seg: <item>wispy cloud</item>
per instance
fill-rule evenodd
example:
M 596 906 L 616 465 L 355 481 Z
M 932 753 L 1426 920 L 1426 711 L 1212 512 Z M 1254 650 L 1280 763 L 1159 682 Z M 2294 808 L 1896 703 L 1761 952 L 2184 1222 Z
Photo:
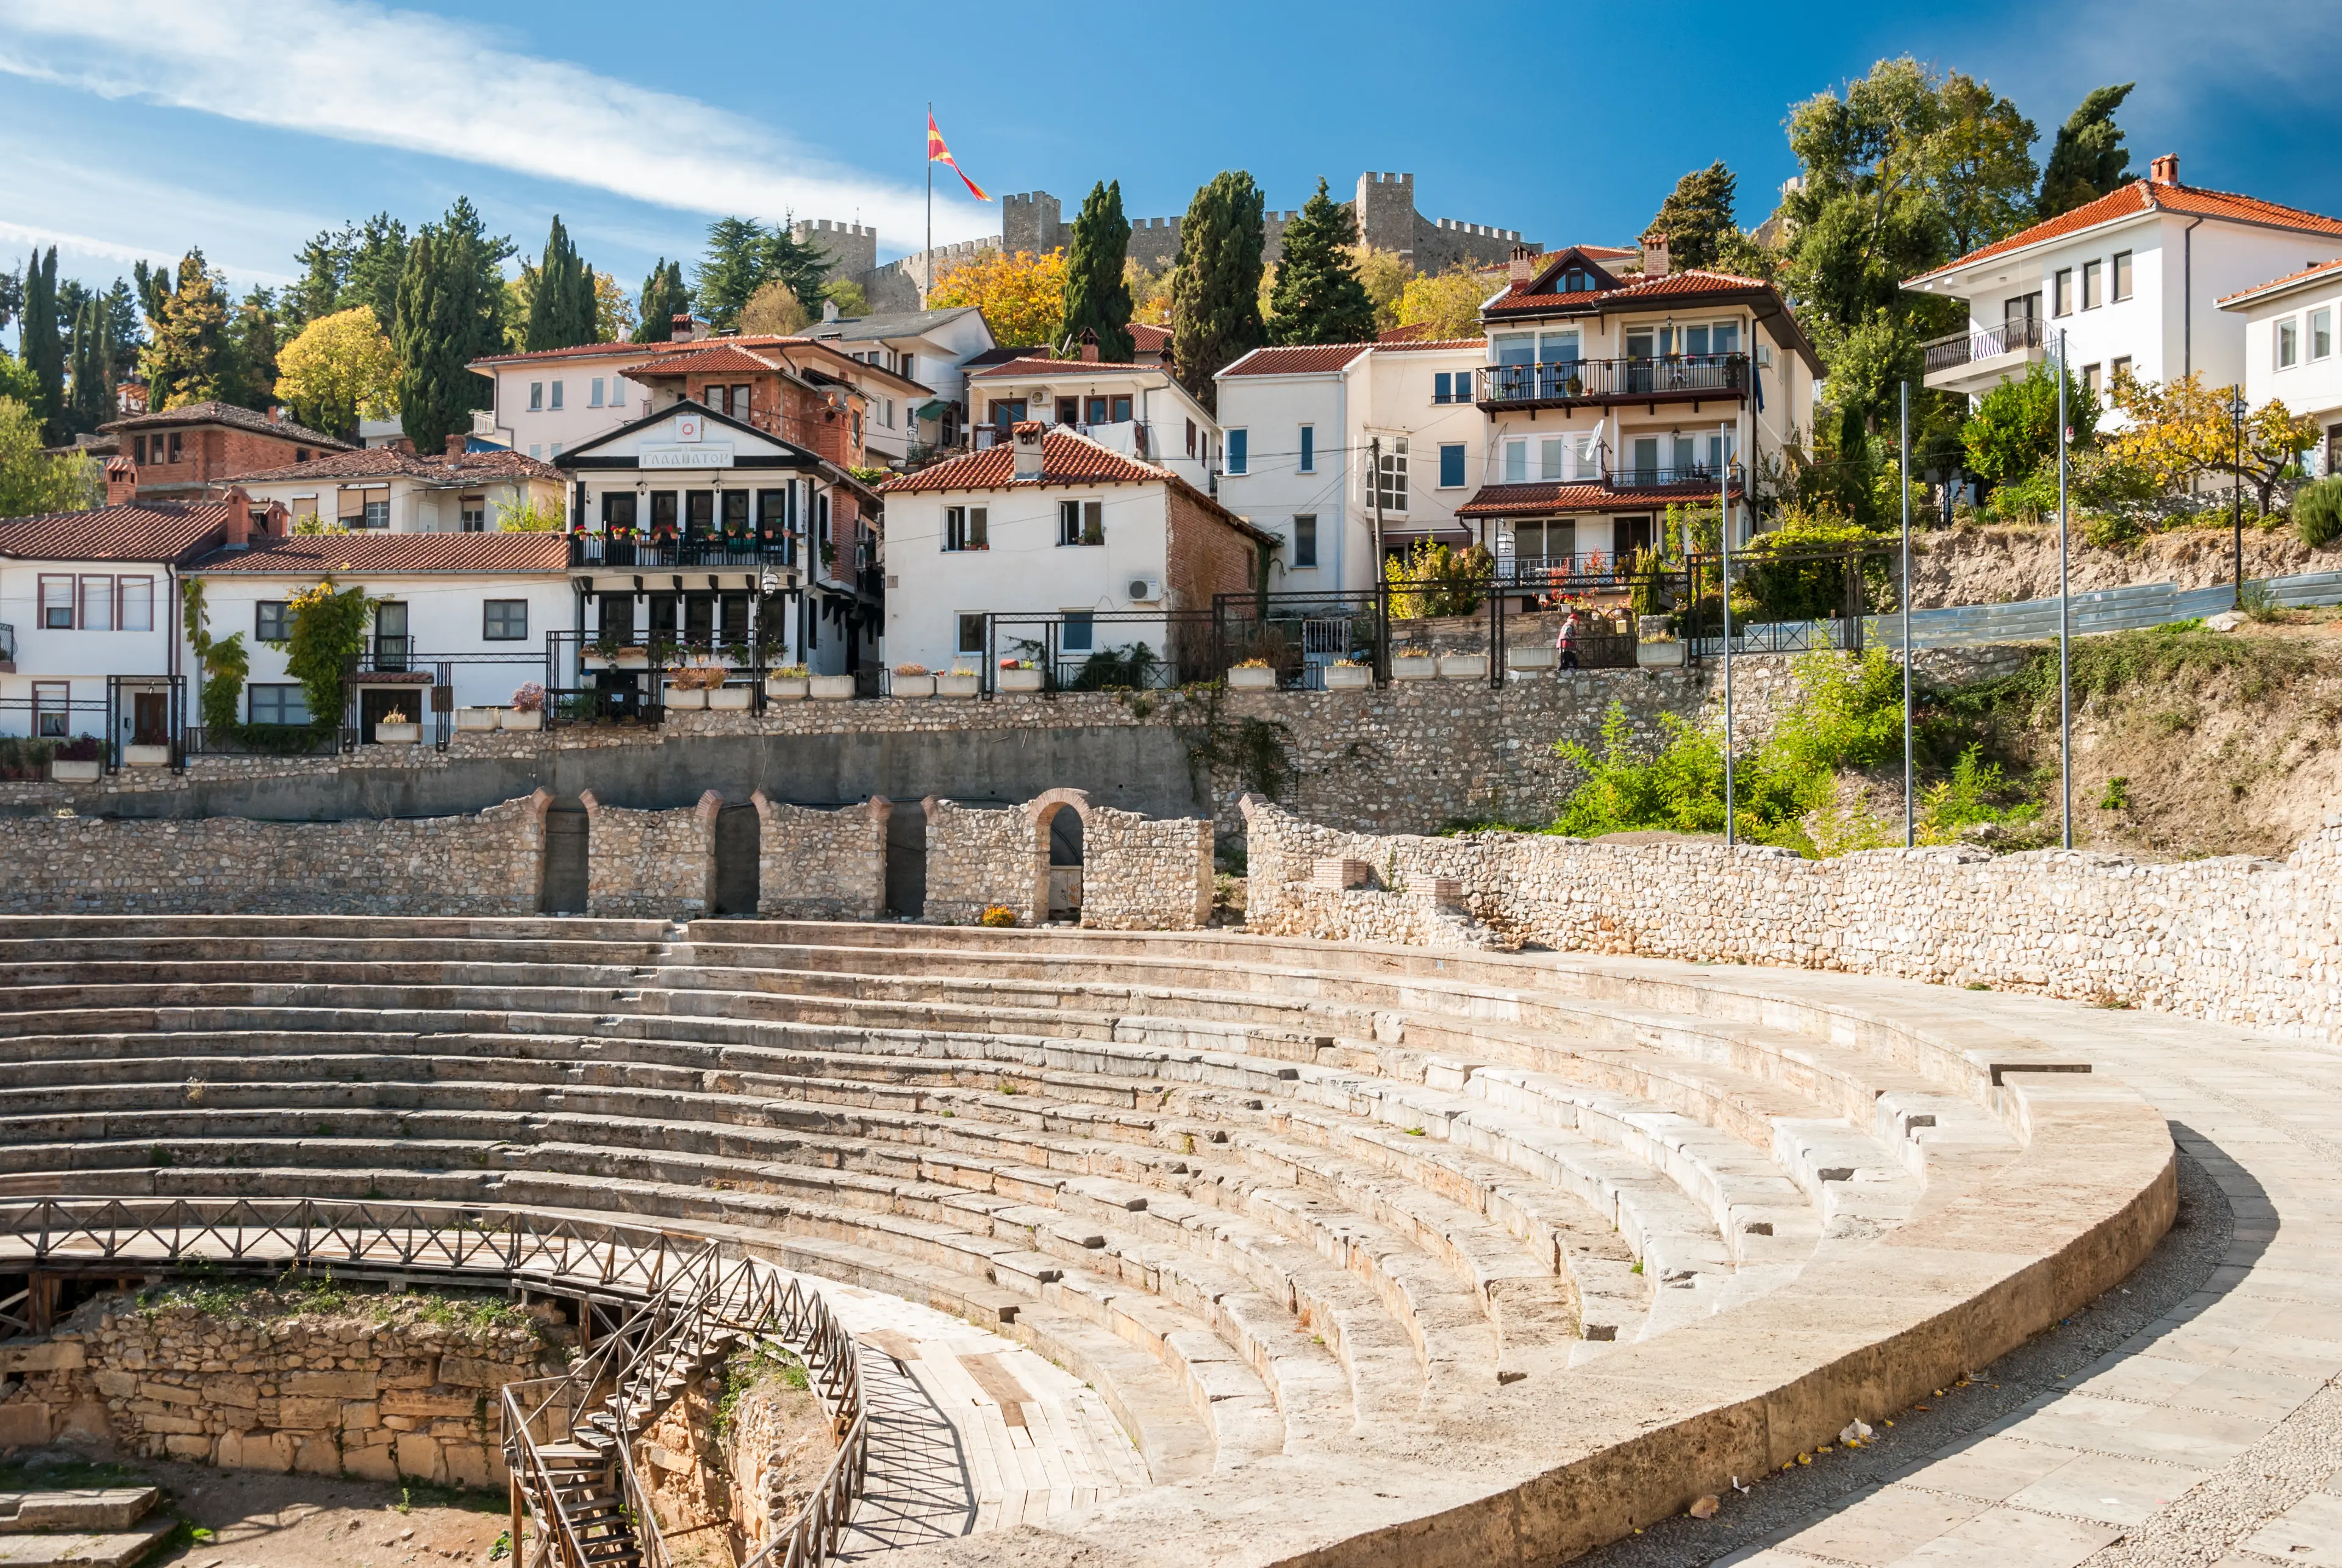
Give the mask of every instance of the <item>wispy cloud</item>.
M 678 95 L 646 90 L 569 62 L 518 53 L 489 31 L 439 16 L 346 0 L 0 0 L 0 71 L 113 97 L 132 98 L 267 126 L 429 155 L 571 183 L 675 208 L 708 214 L 859 217 L 896 240 L 912 240 L 925 225 L 922 192 L 841 165 L 751 118 Z M 937 239 L 988 233 L 996 222 L 977 205 L 938 201 Z

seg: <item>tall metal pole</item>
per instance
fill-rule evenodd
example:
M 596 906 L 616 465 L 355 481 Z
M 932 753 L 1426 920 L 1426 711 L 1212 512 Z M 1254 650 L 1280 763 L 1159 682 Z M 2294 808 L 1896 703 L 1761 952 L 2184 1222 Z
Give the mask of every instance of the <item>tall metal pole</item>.
M 933 150 L 932 135 L 933 122 L 932 101 L 927 103 L 928 128 L 923 146 L 924 165 L 926 173 L 926 247 L 922 258 L 919 297 L 921 309 L 925 311 L 931 288 L 933 265 L 932 210 L 933 175 Z
M 1727 522 L 1720 530 L 1724 690 L 1724 784 L 1726 848 L 1737 844 L 1734 809 L 1735 796 L 1733 706 L 1732 633 L 1730 608 L 1731 565 L 1730 561 L 1730 528 Z
M 2072 768 L 2070 674 L 2070 599 L 2068 577 L 2068 456 L 2067 348 L 2066 329 L 2059 329 L 2057 336 L 2058 390 L 2058 444 L 2059 685 L 2061 724 L 2060 753 L 2062 825 L 2061 840 L 2063 848 L 2073 849 Z
M 2241 495 L 2243 481 L 2244 428 L 2247 408 L 2242 385 L 2232 389 L 2231 410 L 2234 434 L 2236 474 L 2232 489 L 2232 521 L 2234 542 L 2234 574 L 2236 588 L 2235 609 L 2243 610 L 2242 591 L 2245 571 L 2241 527 Z
M 1901 640 L 1903 672 L 1904 787 L 1904 847 L 1914 847 L 1915 838 L 1912 644 L 1911 628 L 1911 523 L 1909 463 L 1909 385 L 1907 379 L 1900 385 L 1900 459 L 1898 477 L 1902 493 L 1901 521 Z

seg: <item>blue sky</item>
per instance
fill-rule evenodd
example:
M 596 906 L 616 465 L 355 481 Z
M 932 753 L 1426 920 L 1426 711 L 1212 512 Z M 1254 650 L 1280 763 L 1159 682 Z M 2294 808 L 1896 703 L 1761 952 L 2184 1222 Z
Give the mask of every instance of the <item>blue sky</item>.
M 729 211 L 872 221 L 887 255 L 917 245 L 926 101 L 966 168 L 994 193 L 1046 188 L 1073 207 L 1094 179 L 1119 178 L 1133 215 L 1173 215 L 1216 170 L 1249 167 L 1276 208 L 1299 205 L 1321 173 L 1346 195 L 1362 169 L 1413 171 L 1425 214 L 1517 228 L 1537 241 L 1630 241 L 1679 174 L 1721 156 L 1741 175 L 1743 223 L 1760 220 L 1792 165 L 1781 130 L 1788 105 L 1897 53 L 1986 77 L 2050 135 L 2085 90 L 2110 80 L 2140 83 L 2122 115 L 2135 164 L 2177 150 L 2186 180 L 2342 214 L 2342 102 L 2327 81 L 2342 39 L 2342 5 L 2285 0 L 2236 9 L 2189 0 L 2082 0 L 2063 5 L 1742 5 L 1529 8 L 1384 4 L 979 8 L 516 0 L 494 7 L 394 6 L 345 0 L 0 0 L 0 255 L 56 243 L 64 273 L 97 282 L 198 244 L 239 283 L 285 281 L 297 246 L 315 230 L 386 207 L 415 224 L 464 192 L 531 254 L 558 211 L 590 262 L 635 286 L 656 255 L 695 256 L 708 219 Z M 998 214 L 937 185 L 937 239 L 996 232 Z

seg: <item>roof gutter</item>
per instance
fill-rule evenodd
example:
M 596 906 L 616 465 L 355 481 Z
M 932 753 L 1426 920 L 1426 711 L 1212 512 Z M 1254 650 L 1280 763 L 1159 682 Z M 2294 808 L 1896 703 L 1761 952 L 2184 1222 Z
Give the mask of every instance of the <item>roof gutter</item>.
M 2192 375 L 2192 233 L 2207 219 L 2200 215 L 2191 221 L 2183 232 L 2183 375 Z

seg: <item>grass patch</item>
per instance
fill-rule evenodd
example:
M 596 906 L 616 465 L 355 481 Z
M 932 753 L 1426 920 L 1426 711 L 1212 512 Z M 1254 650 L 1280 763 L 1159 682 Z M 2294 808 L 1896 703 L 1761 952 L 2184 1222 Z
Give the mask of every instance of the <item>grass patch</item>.
M 803 1361 L 784 1348 L 759 1341 L 735 1353 L 721 1367 L 723 1389 L 716 1401 L 713 1428 L 719 1438 L 727 1433 L 738 1417 L 741 1403 L 757 1389 L 776 1382 L 799 1392 L 809 1389 L 809 1377 Z
M 258 1321 L 301 1315 L 331 1316 L 361 1315 L 379 1323 L 405 1311 L 431 1324 L 465 1330 L 540 1328 L 538 1322 L 516 1304 L 496 1296 L 452 1292 L 412 1291 L 389 1294 L 337 1282 L 329 1269 L 312 1273 L 288 1273 L 273 1277 L 237 1278 L 213 1268 L 189 1265 L 179 1279 L 139 1292 L 136 1300 L 141 1310 L 150 1313 L 187 1307 L 210 1317 L 231 1321 Z

